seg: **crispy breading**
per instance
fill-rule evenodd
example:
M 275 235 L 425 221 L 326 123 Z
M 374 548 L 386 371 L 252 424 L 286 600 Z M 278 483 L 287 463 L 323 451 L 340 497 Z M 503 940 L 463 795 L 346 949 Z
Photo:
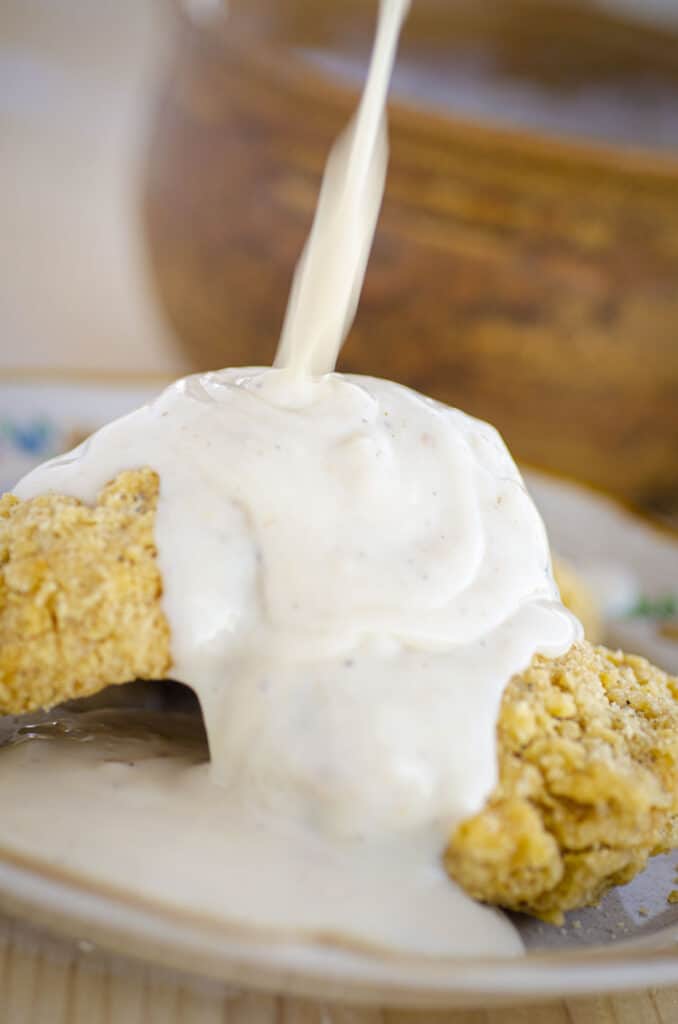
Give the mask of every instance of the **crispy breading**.
M 72 498 L 49 494 L 23 502 L 10 495 L 0 496 L 0 713 L 19 713 L 94 693 L 110 684 L 127 682 L 136 678 L 164 678 L 171 667 L 169 628 L 161 607 L 162 581 L 156 558 L 154 518 L 159 488 L 158 474 L 149 469 L 123 472 L 102 491 L 94 508 Z
M 603 627 L 600 607 L 594 595 L 584 581 L 570 564 L 559 556 L 554 556 L 553 561 L 554 576 L 560 592 L 562 602 L 574 613 L 583 626 L 586 639 L 592 643 L 600 643 L 603 639 Z
M 503 698 L 498 727 L 499 783 L 482 811 L 456 829 L 444 857 L 449 872 L 476 898 L 558 921 L 564 910 L 594 901 L 611 885 L 627 881 L 643 867 L 649 855 L 678 844 L 678 683 L 643 660 L 582 643 L 557 660 L 539 659 L 509 682 Z M 0 499 L 0 713 L 18 713 L 97 692 L 106 686 L 139 678 L 164 679 L 171 669 L 170 631 L 161 606 L 162 582 L 154 540 L 154 520 L 160 482 L 155 471 L 144 469 L 122 473 L 106 487 L 93 507 L 63 496 L 47 495 L 22 502 L 8 494 Z
M 498 725 L 498 784 L 480 813 L 462 823 L 452 837 L 444 857 L 447 870 L 469 893 L 480 900 L 529 913 L 557 923 L 568 909 L 597 902 L 609 887 L 629 881 L 645 864 L 649 856 L 678 845 L 678 682 L 641 658 L 582 643 L 555 661 L 537 657 L 526 671 L 512 678 L 504 693 Z

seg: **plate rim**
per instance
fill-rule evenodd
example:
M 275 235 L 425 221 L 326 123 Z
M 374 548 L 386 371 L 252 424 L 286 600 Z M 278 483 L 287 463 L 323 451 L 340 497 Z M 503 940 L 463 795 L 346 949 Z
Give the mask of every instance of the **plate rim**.
M 198 980 L 210 980 L 264 991 L 366 1005 L 387 1005 L 413 1009 L 475 1007 L 518 1001 L 580 996 L 668 985 L 678 982 L 678 926 L 671 926 L 651 938 L 665 940 L 659 945 L 629 947 L 626 943 L 571 951 L 485 958 L 410 956 L 402 954 L 370 955 L 363 951 L 317 947 L 313 961 L 309 963 L 307 946 L 283 940 L 247 941 L 237 926 L 204 928 L 173 911 L 151 910 L 128 893 L 123 917 L 119 900 L 97 891 L 84 892 L 82 885 L 61 885 L 3 859 L 0 863 L 0 908 L 11 915 L 59 936 L 89 942 L 95 947 L 124 957 L 184 972 Z

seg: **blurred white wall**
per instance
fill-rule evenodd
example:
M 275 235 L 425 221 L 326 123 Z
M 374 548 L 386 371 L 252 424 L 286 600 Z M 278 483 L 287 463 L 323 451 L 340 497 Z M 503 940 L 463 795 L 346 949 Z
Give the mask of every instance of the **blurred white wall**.
M 45 366 L 61 368 L 178 372 L 184 368 L 177 347 L 155 306 L 148 284 L 138 217 L 141 159 L 153 87 L 166 44 L 165 8 L 160 0 L 2 0 L 0 7 L 0 368 Z

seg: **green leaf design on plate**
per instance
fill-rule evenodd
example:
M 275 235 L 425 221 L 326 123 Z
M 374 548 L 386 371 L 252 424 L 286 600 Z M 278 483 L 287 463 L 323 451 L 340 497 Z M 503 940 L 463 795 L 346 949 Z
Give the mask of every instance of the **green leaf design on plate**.
M 678 615 L 678 594 L 667 594 L 660 597 L 652 598 L 641 596 L 636 604 L 628 613 L 630 618 L 641 618 L 664 619 L 672 618 Z

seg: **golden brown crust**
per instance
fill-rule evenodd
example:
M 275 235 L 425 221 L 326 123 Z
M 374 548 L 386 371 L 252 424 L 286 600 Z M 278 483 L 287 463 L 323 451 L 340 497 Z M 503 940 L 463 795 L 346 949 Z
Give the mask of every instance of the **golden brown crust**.
M 161 607 L 162 580 L 157 563 L 153 531 L 159 484 L 157 473 L 147 469 L 123 472 L 102 491 L 95 507 L 59 495 L 45 495 L 23 502 L 11 495 L 0 496 L 0 713 L 18 713 L 93 693 L 110 684 L 141 678 L 163 678 L 170 668 L 169 628 Z
M 629 880 L 645 863 L 648 855 L 678 844 L 678 683 L 644 661 L 583 643 L 558 660 L 535 659 L 531 667 L 511 680 L 504 695 L 498 727 L 499 783 L 483 810 L 457 828 L 444 855 L 449 873 L 478 898 L 557 921 L 564 910 L 595 901 L 608 886 Z M 9 494 L 0 499 L 0 713 L 17 713 L 94 693 L 110 684 L 141 678 L 164 678 L 171 667 L 169 628 L 161 607 L 162 584 L 154 542 L 154 521 L 159 485 L 157 474 L 147 469 L 122 473 L 103 490 L 94 508 L 70 498 L 48 494 L 23 503 Z
M 504 694 L 498 726 L 499 783 L 481 812 L 461 824 L 452 837 L 444 858 L 450 875 L 476 898 L 558 922 L 565 910 L 596 902 L 609 887 L 629 881 L 644 866 L 649 855 L 669 849 L 678 842 L 678 682 L 640 658 L 581 643 L 557 660 L 536 658 L 530 668 L 511 680 Z

